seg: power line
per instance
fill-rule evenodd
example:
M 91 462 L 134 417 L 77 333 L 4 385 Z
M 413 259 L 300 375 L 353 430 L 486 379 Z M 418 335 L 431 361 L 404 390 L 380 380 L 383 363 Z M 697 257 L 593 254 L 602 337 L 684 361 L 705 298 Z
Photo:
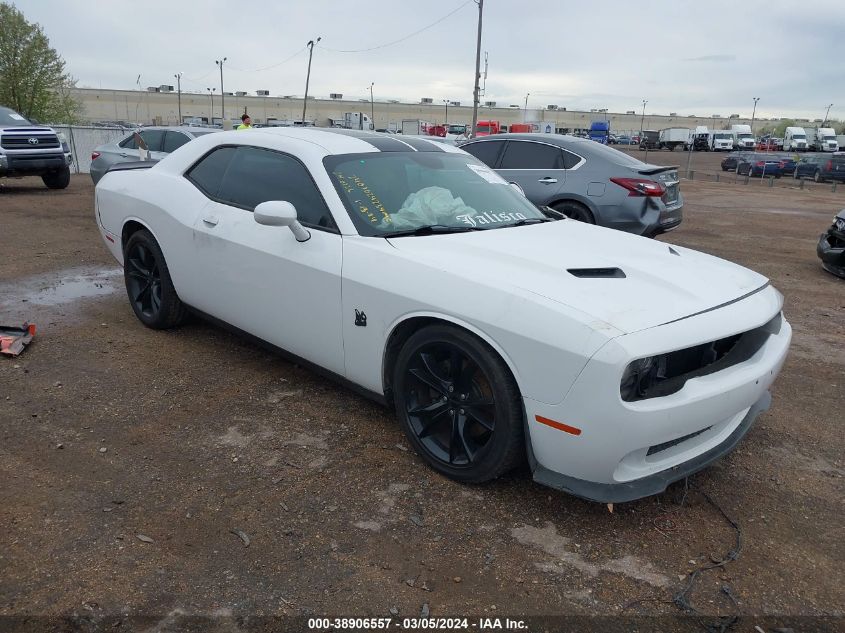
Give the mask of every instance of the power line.
M 366 52 L 380 49 L 400 43 L 409 39 L 433 27 L 447 19 L 472 2 L 474 0 L 468 0 L 455 9 L 432 23 L 402 38 L 378 46 L 362 49 L 343 50 L 339 49 L 334 49 L 323 46 L 321 48 L 328 51 L 342 53 L 355 53 Z
M 233 70 L 240 72 L 258 72 L 271 69 L 277 67 L 286 63 L 290 61 L 299 55 L 306 50 L 307 46 L 308 45 L 304 46 L 295 53 L 289 57 L 281 61 L 268 66 L 251 69 L 242 69 L 234 67 L 230 65 L 229 67 Z

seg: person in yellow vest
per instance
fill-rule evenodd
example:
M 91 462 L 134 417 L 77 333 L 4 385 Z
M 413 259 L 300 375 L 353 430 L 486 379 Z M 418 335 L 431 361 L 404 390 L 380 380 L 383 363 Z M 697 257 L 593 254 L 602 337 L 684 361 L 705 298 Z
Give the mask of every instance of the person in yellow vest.
M 241 118 L 242 122 L 237 128 L 237 130 L 247 130 L 252 129 L 251 120 L 248 114 L 243 114 Z

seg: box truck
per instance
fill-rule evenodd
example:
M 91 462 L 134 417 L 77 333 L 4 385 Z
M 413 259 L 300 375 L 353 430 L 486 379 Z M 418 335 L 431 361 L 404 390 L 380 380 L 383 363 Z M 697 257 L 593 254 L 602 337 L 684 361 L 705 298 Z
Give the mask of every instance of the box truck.
M 658 149 L 668 149 L 673 152 L 678 146 L 682 146 L 685 150 L 689 149 L 689 145 L 691 136 L 691 131 L 687 128 L 667 128 L 659 131 Z
M 348 112 L 344 114 L 344 122 L 343 124 L 345 128 L 359 130 L 366 130 L 370 131 L 374 129 L 374 126 L 369 116 L 361 112 Z
M 808 148 L 807 135 L 803 127 L 786 127 L 783 145 L 784 151 L 807 151 Z
M 756 146 L 756 142 L 753 134 L 752 134 L 750 125 L 746 124 L 732 124 L 730 130 L 734 137 L 734 144 L 735 148 L 743 150 L 754 150 Z
M 839 150 L 839 146 L 834 129 L 830 128 L 819 127 L 814 129 L 807 129 L 808 145 L 810 149 L 821 152 L 835 152 Z
M 720 130 L 715 130 L 710 132 L 710 146 L 713 151 L 732 151 L 734 148 L 734 136 L 730 131 Z

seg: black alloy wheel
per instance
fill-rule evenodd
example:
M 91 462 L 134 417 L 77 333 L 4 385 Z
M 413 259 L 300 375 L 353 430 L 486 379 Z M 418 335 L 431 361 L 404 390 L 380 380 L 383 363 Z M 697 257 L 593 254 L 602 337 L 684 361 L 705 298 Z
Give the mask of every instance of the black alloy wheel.
M 134 310 L 148 319 L 154 319 L 160 310 L 162 298 L 161 277 L 159 268 L 155 258 L 148 245 L 142 242 L 136 242 L 127 250 L 125 271 L 127 290 Z
M 400 352 L 394 374 L 395 403 L 400 422 L 412 444 L 430 465 L 443 474 L 461 481 L 479 483 L 497 477 L 524 458 L 522 411 L 517 387 L 506 365 L 488 346 L 468 332 L 448 326 L 430 326 L 414 334 Z
M 180 324 L 186 319 L 188 312 L 186 307 L 179 299 L 174 287 L 161 249 L 152 234 L 145 230 L 139 230 L 132 235 L 127 242 L 124 251 L 124 279 L 128 297 L 133 310 L 138 319 L 148 327 L 156 329 L 166 329 Z
M 553 205 L 553 209 L 565 215 L 570 219 L 590 224 L 594 224 L 596 223 L 593 215 L 589 209 L 578 203 L 569 201 L 566 201 Z

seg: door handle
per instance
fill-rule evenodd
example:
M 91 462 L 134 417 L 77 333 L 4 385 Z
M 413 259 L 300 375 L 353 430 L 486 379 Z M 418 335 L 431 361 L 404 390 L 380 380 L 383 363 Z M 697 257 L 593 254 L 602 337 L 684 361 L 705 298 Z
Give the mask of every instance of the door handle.
M 219 220 L 217 217 L 213 216 L 209 216 L 207 217 L 203 217 L 202 220 L 205 224 L 212 226 L 216 226 L 218 224 Z
M 126 158 L 130 156 L 126 153 L 120 153 L 120 156 L 124 158 Z
M 549 184 L 558 183 L 557 179 L 548 177 L 544 177 L 544 178 L 538 180 L 538 182 L 545 184 Z

